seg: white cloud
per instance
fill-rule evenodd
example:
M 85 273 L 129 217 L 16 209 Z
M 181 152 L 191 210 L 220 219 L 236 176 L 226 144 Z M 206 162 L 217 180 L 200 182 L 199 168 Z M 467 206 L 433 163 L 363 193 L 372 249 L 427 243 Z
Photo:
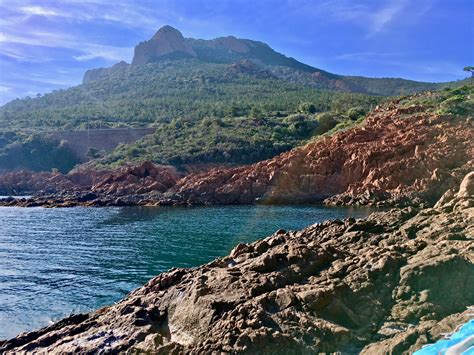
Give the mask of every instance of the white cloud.
M 346 60 L 355 61 L 353 60 L 362 61 L 373 61 L 374 59 L 378 59 L 387 60 L 387 58 L 399 58 L 404 56 L 404 54 L 400 52 L 379 52 L 368 51 L 364 52 L 344 53 L 336 56 L 334 59 L 339 60 Z
M 372 36 L 381 31 L 395 18 L 397 17 L 407 4 L 406 0 L 395 0 L 380 9 L 369 16 L 371 21 L 369 30 L 368 37 Z
M 18 11 L 26 15 L 45 16 L 60 16 L 62 15 L 55 10 L 51 9 L 50 9 L 40 6 L 23 6 L 18 9 Z
M 7 86 L 0 85 L 0 93 L 7 93 L 11 91 L 12 89 L 11 87 L 7 87 Z
M 402 19 L 410 3 L 410 17 L 415 17 L 424 15 L 431 7 L 431 0 L 419 0 L 411 3 L 407 0 L 372 1 L 358 2 L 351 0 L 328 0 L 315 3 L 301 0 L 290 2 L 293 11 L 300 16 L 316 18 L 324 21 L 349 22 L 363 29 L 366 34 L 366 39 L 384 31 L 398 19 Z
M 24 55 L 23 54 L 12 51 L 11 51 L 0 49 L 0 54 L 20 61 L 24 61 L 28 59 L 32 59 Z
M 131 0 L 117 0 L 113 2 L 102 0 L 64 0 L 60 2 L 53 0 L 39 4 L 34 0 L 25 0 L 20 6 L 16 0 L 1 0 L 0 11 L 4 12 L 4 16 L 0 20 L 0 43 L 3 54 L 20 61 L 36 61 L 28 53 L 31 46 L 72 50 L 78 53 L 71 56 L 76 60 L 83 61 L 100 58 L 110 61 L 131 60 L 134 48 L 114 46 L 97 42 L 99 38 L 93 38 L 93 35 L 82 31 L 80 37 L 62 30 L 67 23 L 82 26 L 90 24 L 92 26 L 108 23 L 116 23 L 123 27 L 127 27 L 148 34 L 172 19 L 176 20 L 180 17 L 169 8 L 160 8 L 159 3 L 163 3 L 163 0 L 157 1 L 152 8 L 160 10 L 151 12 L 149 7 L 138 4 Z M 43 17 L 54 22 L 54 26 L 50 26 L 46 23 L 31 25 L 29 19 L 34 16 Z
M 154 3 L 153 9 L 159 9 L 159 11 L 150 11 L 150 7 L 144 6 L 130 0 L 102 1 L 104 0 L 88 0 L 82 1 L 68 0 L 57 3 L 53 1 L 47 3 L 43 3 L 42 6 L 37 5 L 35 1 L 27 0 L 25 5 L 19 7 L 17 1 L 6 0 L 2 0 L 2 4 L 5 9 L 11 10 L 14 13 L 9 15 L 7 19 L 0 20 L 7 23 L 19 23 L 24 22 L 29 16 L 60 17 L 64 18 L 69 21 L 82 22 L 91 22 L 100 21 L 115 22 L 131 28 L 148 29 L 162 25 L 164 21 L 171 19 L 177 19 L 181 16 L 168 8 L 160 7 L 160 0 Z M 184 18 L 183 21 L 188 20 Z
M 1 52 L 8 56 L 26 61 L 28 57 L 9 50 L 8 45 L 15 45 L 38 46 L 50 48 L 57 48 L 73 50 L 81 53 L 72 58 L 81 61 L 97 58 L 102 58 L 106 60 L 113 61 L 128 60 L 133 53 L 133 47 L 120 47 L 91 43 L 66 34 L 60 34 L 52 32 L 38 32 L 22 35 L 14 33 L 0 33 L 0 44 L 2 44 L 2 48 Z
M 50 48 L 67 46 L 73 39 L 73 37 L 63 34 L 59 34 L 54 32 L 38 31 L 31 31 L 30 33 L 20 34 L 13 32 L 6 32 L 0 33 L 0 43 L 9 44 L 17 44 L 37 46 L 50 47 Z
M 102 45 L 86 45 L 82 50 L 83 54 L 72 57 L 79 61 L 85 61 L 97 58 L 101 58 L 113 61 L 127 60 L 132 57 L 133 53 L 133 47 L 117 47 Z

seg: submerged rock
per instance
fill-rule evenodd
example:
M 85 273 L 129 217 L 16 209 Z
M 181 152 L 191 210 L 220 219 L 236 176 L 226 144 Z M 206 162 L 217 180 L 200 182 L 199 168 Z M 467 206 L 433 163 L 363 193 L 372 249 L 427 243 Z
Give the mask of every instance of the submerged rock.
M 238 244 L 229 255 L 197 268 L 171 270 L 159 275 L 118 303 L 88 314 L 74 315 L 48 327 L 0 342 L 0 352 L 138 352 L 145 351 L 163 353 L 290 353 L 299 354 L 323 352 L 361 353 L 409 353 L 439 338 L 469 318 L 466 307 L 474 304 L 474 198 L 471 187 L 474 174 L 469 174 L 453 197 L 430 209 L 405 208 L 376 213 L 363 220 L 326 221 L 296 232 L 280 230 L 273 235 L 251 244 Z

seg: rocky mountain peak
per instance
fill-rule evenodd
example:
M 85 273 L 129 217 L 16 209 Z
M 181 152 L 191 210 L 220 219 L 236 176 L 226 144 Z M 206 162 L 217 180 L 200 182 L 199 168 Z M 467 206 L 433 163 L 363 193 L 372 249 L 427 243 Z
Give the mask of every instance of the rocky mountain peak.
M 228 37 L 223 37 L 215 39 L 214 41 L 216 46 L 221 46 L 227 49 L 227 50 L 239 53 L 246 53 L 250 51 L 250 48 L 248 44 L 243 40 L 237 38 L 233 36 L 226 36 Z
M 167 25 L 160 28 L 150 40 L 142 42 L 135 47 L 134 58 L 133 56 L 132 65 L 138 65 L 153 62 L 162 59 L 171 59 L 191 57 L 197 56 L 193 49 L 185 40 L 180 31 L 170 26 Z
M 182 41 L 184 38 L 181 32 L 172 26 L 166 25 L 160 28 L 155 34 L 152 38 L 152 40 L 167 41 Z

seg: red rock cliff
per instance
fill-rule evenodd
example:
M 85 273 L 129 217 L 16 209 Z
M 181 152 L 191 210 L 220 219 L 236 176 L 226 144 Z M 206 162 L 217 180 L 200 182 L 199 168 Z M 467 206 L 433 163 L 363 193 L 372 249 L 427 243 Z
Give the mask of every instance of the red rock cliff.
M 328 202 L 338 204 L 402 203 L 409 201 L 434 203 L 447 189 L 456 185 L 466 173 L 473 168 L 474 146 L 474 129 L 471 119 L 423 112 L 421 107 L 400 108 L 394 103 L 386 108 L 378 108 L 371 113 L 363 126 L 339 133 L 331 137 L 326 137 L 268 160 L 244 167 L 221 169 L 214 169 L 207 173 L 186 176 L 173 187 L 174 198 L 207 203 L 250 203 L 259 200 L 270 202 L 315 202 L 333 196 Z

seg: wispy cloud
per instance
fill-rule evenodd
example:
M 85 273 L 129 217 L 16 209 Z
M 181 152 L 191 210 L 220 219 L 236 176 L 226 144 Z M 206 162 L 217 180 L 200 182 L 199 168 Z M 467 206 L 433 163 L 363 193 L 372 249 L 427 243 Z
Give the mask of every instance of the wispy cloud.
M 404 53 L 398 52 L 385 52 L 363 51 L 365 52 L 360 52 L 346 53 L 338 55 L 333 58 L 336 60 L 363 61 L 371 61 L 377 59 L 385 60 L 388 58 L 397 58 L 404 57 Z
M 298 12 L 300 16 L 310 17 L 310 16 L 327 21 L 344 22 L 349 22 L 365 30 L 367 39 L 386 30 L 399 16 L 403 16 L 404 11 L 409 9 L 409 0 L 397 0 L 364 2 L 358 2 L 350 0 L 325 0 L 317 3 L 302 1 L 289 2 L 294 5 L 294 11 Z M 417 1 L 416 5 L 410 4 L 413 7 L 417 7 L 413 11 L 412 15 L 422 15 L 431 7 L 425 5 L 432 0 Z M 422 10 L 417 8 L 423 5 Z
M 372 36 L 381 31 L 388 25 L 392 22 L 394 18 L 399 15 L 401 11 L 405 8 L 407 4 L 407 0 L 397 0 L 390 2 L 385 6 L 379 9 L 372 14 L 369 15 L 370 22 L 369 31 L 367 35 L 368 37 Z
M 26 0 L 27 5 L 19 6 L 16 1 L 6 0 L 2 1 L 4 8 L 13 8 L 15 19 L 9 19 L 18 23 L 24 21 L 32 16 L 47 17 L 59 17 L 67 19 L 68 21 L 83 22 L 94 22 L 98 21 L 115 22 L 127 27 L 147 29 L 163 24 L 163 20 L 185 18 L 168 8 L 158 6 L 162 1 L 156 1 L 156 8 L 160 10 L 156 12 L 150 10 L 150 6 L 141 5 L 135 1 L 129 0 L 125 0 L 107 1 L 103 0 L 91 1 L 82 1 L 70 0 L 61 2 L 55 1 L 45 2 L 40 6 L 36 4 L 36 1 Z
M 15 33 L 0 33 L 0 44 L 2 44 L 2 48 L 1 52 L 10 57 L 22 60 L 28 59 L 28 56 L 20 54 L 8 49 L 8 45 L 18 45 L 37 46 L 41 47 L 66 49 L 78 52 L 79 54 L 71 56 L 75 59 L 82 61 L 97 58 L 102 58 L 111 61 L 117 61 L 131 58 L 133 51 L 133 47 L 122 47 L 112 46 L 88 42 L 70 35 L 43 31 L 41 32 L 30 33 L 27 35 L 23 35 Z
M 4 15 L 0 20 L 0 42 L 4 55 L 20 60 L 27 60 L 31 57 L 24 53 L 28 46 L 39 46 L 47 48 L 67 49 L 77 52 L 70 57 L 79 61 L 85 61 L 100 58 L 110 61 L 130 60 L 133 53 L 133 47 L 114 46 L 107 43 L 101 43 L 103 38 L 95 36 L 91 33 L 80 31 L 77 36 L 75 31 L 66 32 L 63 28 L 68 24 L 76 24 L 81 27 L 88 26 L 102 26 L 108 23 L 148 33 L 160 27 L 171 20 L 186 23 L 192 20 L 175 12 L 169 7 L 160 7 L 158 3 L 165 3 L 167 0 L 160 0 L 156 2 L 157 11 L 150 11 L 150 7 L 131 0 L 117 0 L 113 2 L 102 0 L 75 0 L 42 2 L 40 6 L 34 0 L 26 0 L 20 7 L 16 0 L 1 0 L 0 11 L 4 10 Z M 52 21 L 53 27 L 47 22 L 38 21 L 42 19 Z M 23 51 L 17 49 L 18 45 L 23 46 Z
M 85 46 L 82 50 L 83 54 L 73 56 L 73 58 L 79 61 L 85 61 L 98 58 L 103 58 L 112 61 L 116 61 L 127 60 L 132 57 L 134 47 L 117 47 L 102 45 L 90 44 Z
M 62 16 L 62 14 L 53 9 L 47 8 L 40 6 L 22 6 L 17 10 L 21 13 L 26 15 L 43 16 Z
M 32 59 L 24 55 L 15 52 L 2 49 L 0 49 L 0 55 L 2 55 L 7 57 L 12 58 L 16 60 L 23 61 L 27 60 Z
M 11 87 L 7 87 L 7 86 L 0 85 L 0 93 L 7 93 L 11 91 L 12 89 Z

